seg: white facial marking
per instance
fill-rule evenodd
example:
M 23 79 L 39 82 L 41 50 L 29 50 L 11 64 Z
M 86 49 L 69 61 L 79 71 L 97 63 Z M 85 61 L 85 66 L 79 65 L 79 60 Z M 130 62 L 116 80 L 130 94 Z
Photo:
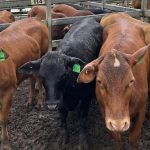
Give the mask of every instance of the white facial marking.
M 113 54 L 115 58 L 114 67 L 120 67 L 120 63 L 116 56 L 115 52 L 114 54 Z

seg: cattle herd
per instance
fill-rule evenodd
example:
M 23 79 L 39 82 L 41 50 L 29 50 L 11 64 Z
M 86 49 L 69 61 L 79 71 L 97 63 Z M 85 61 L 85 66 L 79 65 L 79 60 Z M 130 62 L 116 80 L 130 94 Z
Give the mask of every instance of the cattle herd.
M 62 131 L 60 135 L 62 145 L 66 145 L 69 140 L 69 135 L 67 121 L 68 112 L 78 108 L 78 120 L 80 127 L 79 137 L 78 137 L 80 148 L 85 150 L 89 149 L 85 129 L 86 120 L 92 99 L 95 95 L 106 126 L 110 135 L 116 142 L 121 142 L 121 133 L 129 130 L 128 140 L 130 144 L 136 145 L 141 134 L 142 126 L 144 121 L 148 94 L 150 63 L 150 24 L 133 18 L 127 14 L 123 13 L 110 13 L 105 12 L 101 10 L 87 9 L 71 5 L 59 4 L 53 7 L 51 11 L 52 18 L 63 18 L 67 17 L 91 15 L 99 13 L 107 13 L 103 18 L 99 19 L 87 18 L 76 22 L 70 26 L 66 25 L 52 26 L 52 40 L 62 39 L 55 51 L 48 51 L 49 47 L 49 41 L 48 28 L 43 22 L 46 16 L 46 8 L 43 6 L 35 6 L 28 12 L 28 18 L 16 21 L 12 13 L 6 10 L 0 12 L 0 23 L 11 23 L 11 25 L 0 33 L 0 97 L 1 95 L 0 106 L 1 142 L 1 149 L 10 149 L 7 128 L 8 117 L 12 103 L 12 98 L 19 84 L 24 80 L 30 78 L 30 89 L 29 98 L 26 106 L 30 106 L 35 95 L 36 85 L 37 84 L 39 93 L 36 107 L 39 109 L 43 107 L 50 110 L 57 110 L 60 115 L 61 127 Z M 138 1 L 133 0 L 133 5 Z

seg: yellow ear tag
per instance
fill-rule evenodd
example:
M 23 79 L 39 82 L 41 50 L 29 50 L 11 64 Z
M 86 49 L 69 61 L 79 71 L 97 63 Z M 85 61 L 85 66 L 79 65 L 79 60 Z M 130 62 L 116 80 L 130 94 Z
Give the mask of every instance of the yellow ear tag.
M 73 67 L 73 72 L 80 73 L 81 69 L 81 66 L 78 64 L 74 64 Z

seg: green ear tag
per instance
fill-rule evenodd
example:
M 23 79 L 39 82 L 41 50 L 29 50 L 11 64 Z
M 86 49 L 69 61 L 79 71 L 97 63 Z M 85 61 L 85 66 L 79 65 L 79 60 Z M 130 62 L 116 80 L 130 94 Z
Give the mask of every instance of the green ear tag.
M 137 64 L 141 64 L 143 61 L 143 57 L 142 59 L 138 59 L 137 62 Z
M 6 58 L 5 53 L 1 48 L 0 50 L 0 61 L 4 61 Z
M 78 64 L 74 64 L 73 67 L 73 72 L 80 73 L 81 69 L 81 66 Z

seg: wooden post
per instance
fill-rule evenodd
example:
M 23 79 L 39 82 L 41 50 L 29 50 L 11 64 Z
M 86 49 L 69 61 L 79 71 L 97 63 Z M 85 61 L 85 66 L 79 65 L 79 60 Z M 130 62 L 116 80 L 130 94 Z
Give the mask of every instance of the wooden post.
M 46 21 L 49 31 L 49 51 L 52 51 L 52 37 L 51 30 L 52 24 L 51 11 L 51 0 L 46 0 Z

